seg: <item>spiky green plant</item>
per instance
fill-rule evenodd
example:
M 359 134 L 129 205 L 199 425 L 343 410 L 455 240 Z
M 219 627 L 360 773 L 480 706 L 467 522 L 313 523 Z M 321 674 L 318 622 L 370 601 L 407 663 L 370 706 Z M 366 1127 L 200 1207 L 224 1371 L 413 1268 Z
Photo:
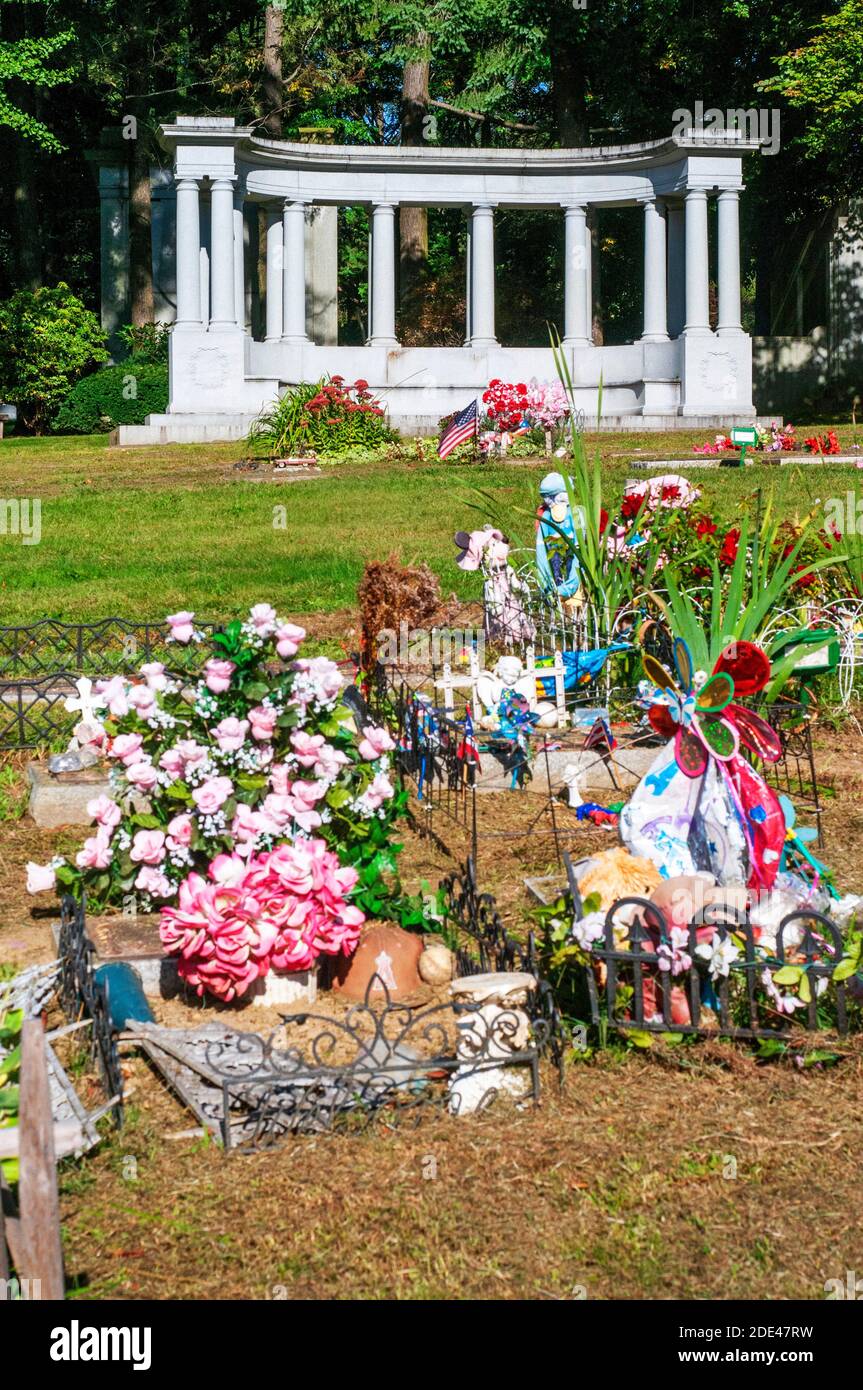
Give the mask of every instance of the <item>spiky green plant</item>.
M 663 571 L 664 596 L 654 592 L 652 597 L 672 633 L 687 641 L 696 668 L 710 671 L 728 643 L 746 640 L 758 643 L 773 612 L 787 606 L 794 586 L 810 574 L 838 563 L 845 557 L 832 555 L 797 568 L 798 557 L 806 540 L 810 522 L 806 523 L 787 554 L 777 559 L 772 549 L 778 530 L 769 502 L 762 525 L 750 536 L 748 521 L 742 522 L 737 552 L 725 581 L 715 561 L 711 564 L 712 574 L 708 610 L 697 608 L 690 594 L 681 587 L 680 578 L 670 569 Z M 766 694 L 767 701 L 775 699 L 801 656 L 793 643 L 784 656 L 776 662 Z M 779 633 L 764 644 L 768 657 L 781 638 Z M 801 636 L 808 630 L 802 626 L 789 635 Z M 783 642 L 787 642 L 789 632 L 781 633 Z

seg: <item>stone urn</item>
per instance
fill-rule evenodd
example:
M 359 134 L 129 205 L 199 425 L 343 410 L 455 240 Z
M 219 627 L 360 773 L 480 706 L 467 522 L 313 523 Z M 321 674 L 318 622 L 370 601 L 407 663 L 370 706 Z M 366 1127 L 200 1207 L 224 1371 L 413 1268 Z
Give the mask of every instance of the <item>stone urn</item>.
M 338 957 L 332 962 L 330 982 L 332 990 L 351 1000 L 364 1000 L 371 984 L 370 1001 L 385 999 L 384 985 L 391 1000 L 399 1000 L 415 994 L 424 986 L 418 968 L 424 945 L 423 937 L 388 923 L 372 923 L 363 928 L 359 945 L 351 958 Z

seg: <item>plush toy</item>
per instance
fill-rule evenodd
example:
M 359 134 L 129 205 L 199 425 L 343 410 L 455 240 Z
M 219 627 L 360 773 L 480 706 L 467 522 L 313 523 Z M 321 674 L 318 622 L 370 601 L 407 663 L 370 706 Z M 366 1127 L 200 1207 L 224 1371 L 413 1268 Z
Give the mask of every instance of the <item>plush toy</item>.
M 770 676 L 770 661 L 761 649 L 748 641 L 737 641 L 722 652 L 710 677 L 697 689 L 688 646 L 680 639 L 675 639 L 674 657 L 679 686 L 657 660 L 646 653 L 642 662 L 650 683 L 642 695 L 651 725 L 670 740 L 656 758 L 621 814 L 621 839 L 635 853 L 650 858 L 665 878 L 707 870 L 722 884 L 745 884 L 763 891 L 773 886 L 785 840 L 785 823 L 778 797 L 739 752 L 741 744 L 765 760 L 776 761 L 782 752 L 778 735 L 761 717 L 732 699 L 755 694 L 764 688 Z
M 533 640 L 535 631 L 534 626 L 525 610 L 522 597 L 528 594 L 528 588 L 509 563 L 509 542 L 500 531 L 488 525 L 482 529 L 469 533 L 463 531 L 455 533 L 454 540 L 460 552 L 455 562 L 464 570 L 476 570 L 482 568 L 486 576 L 483 595 L 487 634 L 490 640 L 516 643 Z
M 648 859 L 636 857 L 625 848 L 618 846 L 592 856 L 578 880 L 579 894 L 583 900 L 597 892 L 600 897 L 600 910 L 607 912 L 618 899 L 633 896 L 649 898 L 660 881 L 660 875 L 654 864 Z

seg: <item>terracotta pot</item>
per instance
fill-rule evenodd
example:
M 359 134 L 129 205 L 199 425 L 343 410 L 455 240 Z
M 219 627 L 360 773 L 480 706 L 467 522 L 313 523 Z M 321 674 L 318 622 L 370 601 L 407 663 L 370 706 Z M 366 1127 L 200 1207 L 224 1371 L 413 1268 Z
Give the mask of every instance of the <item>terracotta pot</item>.
M 363 1000 L 372 981 L 370 1000 L 384 1000 L 384 985 L 391 999 L 401 999 L 416 993 L 423 985 L 418 969 L 419 959 L 423 950 L 423 937 L 389 924 L 374 923 L 364 928 L 356 952 L 349 960 L 339 956 L 334 962 L 331 978 L 332 989 L 350 999 Z

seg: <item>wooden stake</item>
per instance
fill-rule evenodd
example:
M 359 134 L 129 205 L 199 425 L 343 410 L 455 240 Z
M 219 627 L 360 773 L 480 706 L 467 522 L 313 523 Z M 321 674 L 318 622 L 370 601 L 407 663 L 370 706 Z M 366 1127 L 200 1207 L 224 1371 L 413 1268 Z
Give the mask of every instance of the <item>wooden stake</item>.
M 51 1102 L 42 1023 L 38 1020 L 24 1020 L 21 1034 L 20 1151 L 19 1201 L 21 1216 L 21 1258 L 20 1279 L 29 1281 L 30 1290 L 38 1289 L 37 1297 L 43 1300 L 63 1301 L 65 1292 Z

